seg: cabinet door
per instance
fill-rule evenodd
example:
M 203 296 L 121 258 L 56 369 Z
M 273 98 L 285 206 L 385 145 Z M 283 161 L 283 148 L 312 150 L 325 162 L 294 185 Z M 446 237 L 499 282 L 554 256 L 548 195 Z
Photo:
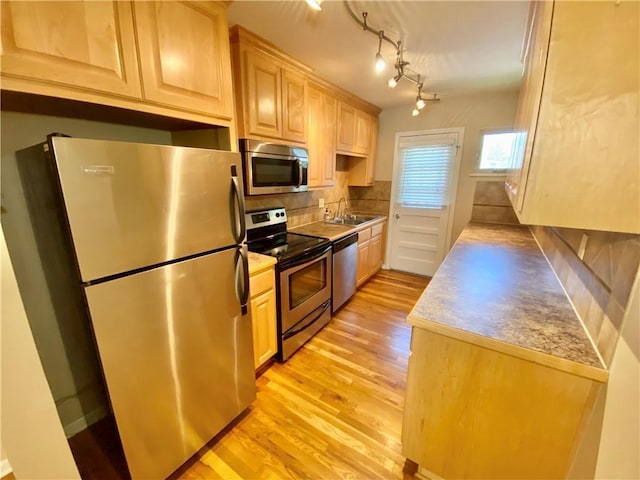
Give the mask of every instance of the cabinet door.
M 222 2 L 143 1 L 134 3 L 136 27 L 138 37 L 141 68 L 145 100 L 183 109 L 196 111 L 229 119 L 233 117 L 233 97 L 226 8 Z
M 377 272 L 381 268 L 383 261 L 382 245 L 383 245 L 382 239 L 382 235 L 380 234 L 372 237 L 370 243 L 369 262 L 369 266 L 370 274 Z
M 337 142 L 336 149 L 346 153 L 350 153 L 354 150 L 356 130 L 355 113 L 355 108 L 342 102 L 339 102 L 338 109 L 338 117 Z
M 271 289 L 251 299 L 250 304 L 253 328 L 254 350 L 254 365 L 256 369 L 262 365 L 277 353 L 277 335 L 276 314 L 275 289 Z
M 306 110 L 307 84 L 306 78 L 301 75 L 296 74 L 288 70 L 283 70 L 282 77 L 283 82 L 282 89 L 282 108 L 283 128 L 282 135 L 285 139 L 297 142 L 307 143 L 307 114 Z
M 309 90 L 308 113 L 308 138 L 309 160 L 308 180 L 311 187 L 325 187 L 335 185 L 335 168 L 336 162 L 335 153 L 336 119 L 337 100 L 327 93 L 310 86 Z
M 366 113 L 359 110 L 355 110 L 356 132 L 354 147 L 354 152 L 366 155 L 368 154 L 370 145 L 371 121 L 371 116 Z
M 370 144 L 367 157 L 367 168 L 366 181 L 367 185 L 373 185 L 375 181 L 375 168 L 377 155 L 378 133 L 378 117 L 371 117 L 370 138 L 369 137 Z
M 324 173 L 323 171 L 324 165 L 323 158 L 322 137 L 324 130 L 322 122 L 323 116 L 323 93 L 313 87 L 309 88 L 308 115 L 308 152 L 309 156 L 308 173 L 308 183 L 310 187 L 323 186 Z
M 370 268 L 369 263 L 370 265 L 370 240 L 367 240 L 363 242 L 358 241 L 358 251 L 357 274 L 357 285 L 359 286 L 366 281 L 369 275 Z
M 41 80 L 45 82 L 139 99 L 141 94 L 135 43 L 131 3 L 120 1 L 73 1 L 43 2 L 1 1 L 1 50 L 2 76 Z
M 322 152 L 323 174 L 323 178 L 322 182 L 324 186 L 333 186 L 335 183 L 336 159 L 336 129 L 337 107 L 337 99 L 329 94 L 325 93 L 323 97 L 323 115 L 322 142 L 323 148 Z
M 534 139 L 546 66 L 553 7 L 553 2 L 531 2 L 526 40 L 523 53 L 524 69 L 515 123 L 515 130 L 518 134 L 517 147 L 512 162 L 506 183 L 507 191 L 516 210 L 521 211 L 524 197 L 524 186 L 530 162 Z
M 282 70 L 265 56 L 253 51 L 246 51 L 246 83 L 243 87 L 247 104 L 246 106 L 248 133 L 254 135 L 282 138 L 282 132 L 282 84 L 281 80 Z

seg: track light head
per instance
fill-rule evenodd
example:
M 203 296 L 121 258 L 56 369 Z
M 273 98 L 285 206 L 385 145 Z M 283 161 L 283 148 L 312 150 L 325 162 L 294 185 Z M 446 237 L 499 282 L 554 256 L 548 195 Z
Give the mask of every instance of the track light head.
M 388 85 L 390 88 L 394 88 L 397 86 L 398 82 L 402 77 L 402 76 L 399 72 L 397 75 L 389 79 L 388 84 Z
M 313 9 L 317 11 L 321 11 L 322 10 L 322 6 L 321 5 L 323 0 L 306 0 L 306 3 Z
M 386 67 L 386 63 L 380 52 L 379 51 L 376 55 L 375 60 L 375 70 L 378 72 L 382 72 Z
M 376 72 L 381 72 L 385 69 L 386 65 L 386 63 L 382 55 L 381 56 L 381 51 L 382 41 L 384 37 L 384 33 L 381 29 L 378 33 L 379 38 L 379 42 L 378 51 L 375 58 L 375 68 Z

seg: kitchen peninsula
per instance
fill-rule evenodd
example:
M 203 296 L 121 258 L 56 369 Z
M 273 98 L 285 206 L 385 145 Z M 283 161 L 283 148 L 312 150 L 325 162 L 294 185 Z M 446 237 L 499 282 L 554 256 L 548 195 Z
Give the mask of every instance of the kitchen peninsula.
M 586 331 L 547 261 L 527 227 L 471 224 L 464 231 L 408 317 L 408 322 L 413 326 L 403 429 L 403 454 L 429 472 L 443 478 L 562 478 L 566 475 L 599 389 L 607 379 L 608 374 Z

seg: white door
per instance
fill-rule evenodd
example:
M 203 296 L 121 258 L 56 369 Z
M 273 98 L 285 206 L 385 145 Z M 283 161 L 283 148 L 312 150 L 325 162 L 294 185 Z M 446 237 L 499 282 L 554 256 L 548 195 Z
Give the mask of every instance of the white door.
M 390 268 L 432 277 L 447 253 L 450 240 L 454 205 L 464 129 L 458 128 L 418 132 L 405 132 L 396 134 L 396 145 L 394 163 L 394 176 L 389 218 L 390 236 L 387 251 Z

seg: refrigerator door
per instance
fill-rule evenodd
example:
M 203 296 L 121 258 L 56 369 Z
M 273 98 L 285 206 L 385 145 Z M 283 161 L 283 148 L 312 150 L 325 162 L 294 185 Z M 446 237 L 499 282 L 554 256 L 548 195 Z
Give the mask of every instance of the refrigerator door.
M 236 247 L 86 287 L 85 291 L 107 387 L 132 478 L 158 479 L 166 477 L 203 446 L 255 399 L 255 385 L 251 320 L 249 315 L 242 316 L 240 303 L 243 266 L 239 267 L 243 257 L 237 254 Z
M 189 148 L 59 137 L 52 138 L 61 187 L 82 281 L 89 281 L 244 242 L 244 213 L 240 157 L 238 153 Z

